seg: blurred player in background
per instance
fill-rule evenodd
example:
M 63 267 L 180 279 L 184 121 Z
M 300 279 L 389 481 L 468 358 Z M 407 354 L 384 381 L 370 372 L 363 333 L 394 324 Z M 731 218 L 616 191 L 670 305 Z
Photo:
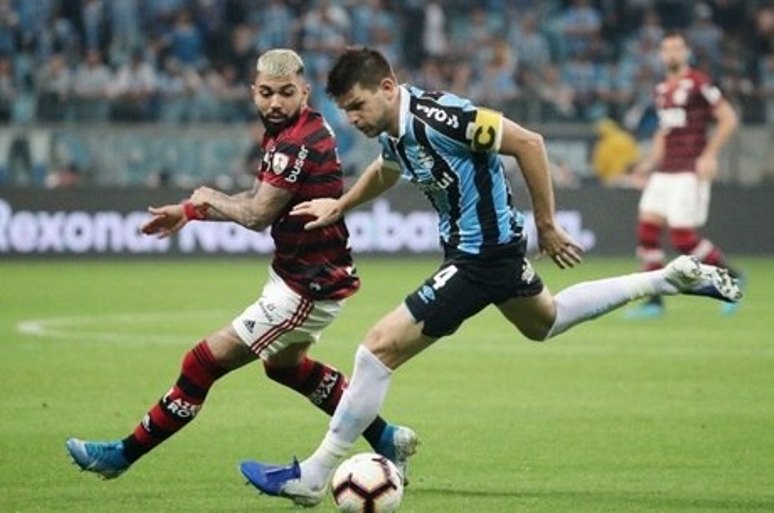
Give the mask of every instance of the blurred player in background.
M 553 194 L 543 138 L 496 112 L 475 106 L 469 101 L 450 93 L 425 91 L 409 85 L 399 85 L 388 61 L 376 50 L 352 48 L 338 58 L 328 76 L 327 90 L 355 127 L 369 137 L 378 138 L 382 154 L 370 164 L 352 188 L 339 198 L 319 199 L 297 205 L 291 213 L 308 221 L 307 230 L 338 223 L 347 211 L 382 194 L 402 177 L 421 189 L 438 213 L 440 234 L 445 257 L 440 267 L 399 305 L 374 325 L 356 352 L 353 378 L 329 424 L 329 430 L 318 449 L 305 461 L 281 467 L 247 460 L 240 467 L 245 478 L 264 493 L 284 497 L 308 507 L 321 502 L 332 473 L 364 429 L 377 417 L 386 396 L 394 370 L 443 337 L 453 334 L 465 320 L 494 304 L 510 324 L 530 340 L 546 340 L 635 299 L 654 294 L 694 294 L 733 302 L 739 298 L 739 288 L 724 270 L 701 264 L 693 257 L 681 256 L 661 270 L 576 284 L 552 296 L 525 257 L 526 245 L 522 215 L 512 209 L 510 192 L 499 153 L 517 158 L 533 204 L 539 247 L 562 269 L 580 263 L 582 248 L 556 223 Z M 474 377 L 459 376 L 461 386 Z
M 659 117 L 659 128 L 654 136 L 650 153 L 635 169 L 634 174 L 647 181 L 640 200 L 637 231 L 638 248 L 637 253 L 645 271 L 663 268 L 665 255 L 661 245 L 663 228 L 668 228 L 671 243 L 680 253 L 695 256 L 704 263 L 728 269 L 733 277 L 740 278 L 739 272 L 728 265 L 722 251 L 708 239 L 700 236 L 697 231 L 707 221 L 711 184 L 718 170 L 718 153 L 734 132 L 738 124 L 737 117 L 732 107 L 706 75 L 689 67 L 690 50 L 683 35 L 672 31 L 663 37 L 660 48 L 661 56 L 666 72 L 666 79 L 655 87 L 655 102 Z M 627 313 L 628 318 L 644 318 L 661 316 L 664 312 L 663 299 L 657 294 L 643 304 Z M 707 134 L 712 117 L 718 122 L 710 138 Z M 737 303 L 724 305 L 724 313 L 734 312 Z
M 229 324 L 205 338 L 184 355 L 180 376 L 160 401 L 151 408 L 134 431 L 120 441 L 98 442 L 69 438 L 65 446 L 79 467 L 111 479 L 118 476 L 137 460 L 196 417 L 212 384 L 224 374 L 260 358 L 268 377 L 299 392 L 328 414 L 333 413 L 347 385 L 347 378 L 336 369 L 307 357 L 309 346 L 319 339 L 321 333 L 338 315 L 346 299 L 360 288 L 348 245 L 348 231 L 342 220 L 312 232 L 304 229 L 304 220 L 287 215 L 296 204 L 319 197 L 340 197 L 344 188 L 334 134 L 320 114 L 306 106 L 310 90 L 301 58 L 291 50 L 279 49 L 266 52 L 258 59 L 253 90 L 254 101 L 267 132 L 263 140 L 264 156 L 253 189 L 231 196 L 202 186 L 183 204 L 149 208 L 152 218 L 141 228 L 145 234 L 165 237 L 175 233 L 192 220 L 231 221 L 260 232 L 269 226 L 276 246 L 268 280 L 260 297 Z M 363 435 L 375 450 L 394 461 L 405 475 L 407 459 L 415 450 L 416 436 L 409 428 L 392 425 L 377 417 Z

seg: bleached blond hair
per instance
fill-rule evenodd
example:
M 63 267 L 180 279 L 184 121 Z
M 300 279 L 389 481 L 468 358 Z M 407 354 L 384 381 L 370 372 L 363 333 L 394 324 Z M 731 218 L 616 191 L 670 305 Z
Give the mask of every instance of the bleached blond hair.
M 295 51 L 288 49 L 272 49 L 262 54 L 258 59 L 256 65 L 256 72 L 262 76 L 275 77 L 287 77 L 297 75 L 303 75 L 304 71 L 304 64 L 302 59 Z

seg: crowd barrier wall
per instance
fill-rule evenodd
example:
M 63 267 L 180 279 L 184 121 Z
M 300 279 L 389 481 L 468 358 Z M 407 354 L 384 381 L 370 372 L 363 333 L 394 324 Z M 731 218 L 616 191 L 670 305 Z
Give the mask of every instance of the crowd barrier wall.
M 84 185 L 107 187 L 146 187 L 161 174 L 167 175 L 175 185 L 187 186 L 207 182 L 222 184 L 242 183 L 249 173 L 246 158 L 253 143 L 250 129 L 245 125 L 215 125 L 194 126 L 154 125 L 126 126 L 117 125 L 93 126 L 13 126 L 0 129 L 0 187 L 43 187 L 50 173 L 73 165 L 82 176 Z M 754 185 L 774 179 L 774 127 L 742 127 L 721 154 L 719 182 L 745 185 Z M 533 128 L 544 134 L 550 159 L 566 167 L 583 180 L 593 179 L 594 173 L 590 166 L 592 149 L 596 139 L 594 126 L 582 124 L 552 124 Z M 377 144 L 361 135 L 348 132 L 346 148 L 341 148 L 342 160 L 347 171 L 354 173 L 361 171 L 379 153 Z M 646 152 L 648 141 L 642 141 L 642 151 Z
M 231 223 L 209 222 L 193 222 L 171 239 L 159 239 L 138 234 L 138 228 L 148 219 L 147 206 L 180 201 L 182 191 L 115 188 L 49 190 L 21 188 L 0 190 L 0 258 L 81 257 L 105 256 L 114 257 L 145 256 L 171 257 L 187 255 L 266 255 L 272 253 L 273 245 L 269 232 L 256 233 Z M 353 250 L 359 254 L 436 254 L 439 250 L 436 216 L 425 199 L 411 186 L 399 185 L 375 201 L 349 213 L 347 217 Z M 557 211 L 560 224 L 593 255 L 634 255 L 636 214 L 639 191 L 591 187 L 557 191 Z M 716 186 L 713 192 L 710 219 L 704 233 L 730 254 L 774 255 L 774 233 L 767 224 L 774 216 L 774 186 L 748 187 Z M 528 196 L 522 188 L 514 189 L 514 203 L 525 215 L 530 247 L 534 252 L 536 240 Z

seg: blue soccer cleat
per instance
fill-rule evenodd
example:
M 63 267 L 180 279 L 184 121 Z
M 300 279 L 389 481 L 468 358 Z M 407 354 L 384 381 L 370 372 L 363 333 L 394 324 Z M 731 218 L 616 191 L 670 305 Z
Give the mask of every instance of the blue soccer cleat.
M 130 467 L 131 463 L 126 460 L 123 453 L 123 443 L 119 441 L 95 442 L 86 441 L 75 438 L 69 438 L 66 442 L 67 450 L 73 460 L 82 470 L 97 473 L 105 479 L 112 479 L 119 476 Z
M 394 463 L 398 469 L 403 479 L 404 485 L 408 482 L 407 477 L 409 458 L 416 453 L 416 449 L 419 442 L 418 437 L 414 431 L 407 427 L 388 424 L 383 433 L 378 444 L 374 449 L 380 454 L 384 456 Z
M 709 297 L 730 303 L 736 303 L 742 298 L 742 292 L 738 282 L 729 274 L 728 270 L 701 263 L 699 259 L 694 256 L 682 255 L 673 260 L 665 268 L 667 281 L 676 287 L 681 294 Z
M 327 488 L 313 489 L 301 480 L 301 472 L 299 462 L 294 458 L 293 462 L 289 465 L 282 466 L 266 464 L 255 461 L 243 461 L 240 465 L 240 470 L 243 476 L 247 479 L 248 483 L 256 488 L 262 493 L 272 496 L 289 498 L 294 504 L 305 507 L 313 507 L 320 503 L 323 499 Z

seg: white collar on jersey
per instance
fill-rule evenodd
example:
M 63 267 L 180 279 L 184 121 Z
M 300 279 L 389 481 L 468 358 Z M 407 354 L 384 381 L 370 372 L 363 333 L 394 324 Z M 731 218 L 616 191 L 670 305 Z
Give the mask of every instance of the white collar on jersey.
M 398 140 L 404 135 L 406 130 L 405 126 L 409 113 L 410 98 L 411 94 L 407 87 L 400 85 L 399 88 L 400 97 L 399 101 L 400 105 L 399 110 L 399 131 Z

